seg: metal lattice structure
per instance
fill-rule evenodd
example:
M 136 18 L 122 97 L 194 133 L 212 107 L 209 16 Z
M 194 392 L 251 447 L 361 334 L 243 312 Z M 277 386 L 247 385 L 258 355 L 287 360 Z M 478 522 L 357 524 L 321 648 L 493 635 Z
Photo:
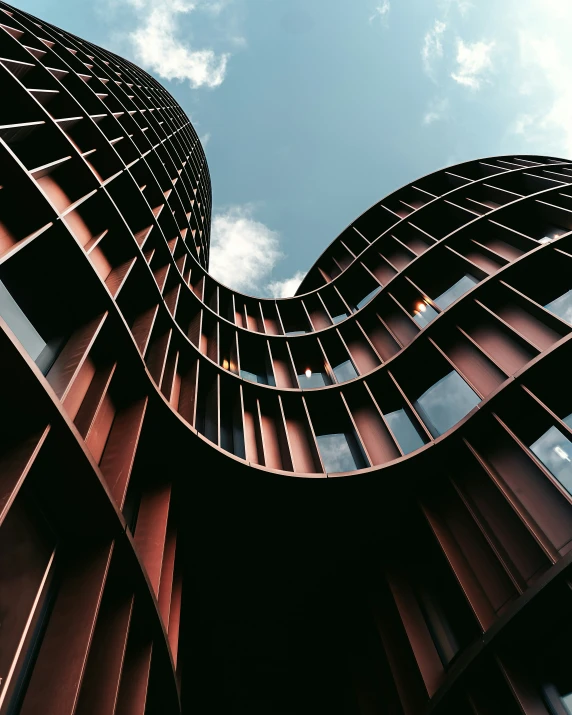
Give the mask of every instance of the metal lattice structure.
M 572 713 L 568 613 L 572 600 L 572 399 L 565 375 L 572 353 L 572 162 L 550 157 L 508 156 L 469 162 L 427 176 L 393 193 L 361 215 L 321 254 L 294 298 L 273 300 L 241 295 L 208 275 L 211 190 L 207 163 L 195 131 L 176 101 L 147 72 L 111 53 L 0 2 L 0 347 L 3 424 L 0 451 L 0 715 L 175 715 L 181 711 L 377 715 L 521 713 L 535 715 Z

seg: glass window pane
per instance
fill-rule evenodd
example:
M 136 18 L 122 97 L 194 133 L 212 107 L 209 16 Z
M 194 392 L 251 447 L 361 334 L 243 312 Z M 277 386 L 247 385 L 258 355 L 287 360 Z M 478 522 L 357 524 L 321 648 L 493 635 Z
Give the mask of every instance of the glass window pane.
M 442 309 L 444 309 L 473 287 L 479 281 L 472 276 L 467 274 L 455 283 L 448 289 L 435 299 L 435 303 Z
M 332 317 L 332 319 L 334 323 L 335 324 L 347 318 L 348 316 L 348 314 L 346 313 L 342 313 Z
M 414 404 L 419 413 L 432 435 L 436 437 L 445 432 L 460 420 L 480 402 L 480 398 L 469 386 L 457 372 L 453 370 L 422 394 Z
M 348 360 L 332 368 L 338 382 L 344 382 L 353 379 L 357 376 L 357 372 L 351 360 Z
M 546 467 L 556 478 L 568 492 L 572 494 L 572 442 L 566 437 L 555 427 L 551 427 L 548 431 L 543 434 L 538 440 L 531 445 L 530 449 Z
M 0 280 L 0 314 L 34 361 L 36 361 L 40 354 L 46 346 L 46 343 L 34 327 L 12 296 L 3 283 Z
M 404 408 L 387 414 L 386 413 L 385 418 L 403 453 L 407 454 L 423 446 L 424 442 L 412 421 L 409 417 Z
M 240 372 L 240 376 L 244 379 L 256 383 L 264 384 L 268 384 L 266 376 L 258 375 L 255 373 L 247 370 L 241 369 Z
M 308 376 L 304 373 L 298 375 L 299 382 L 301 389 L 322 387 L 329 384 L 330 382 L 325 374 L 321 372 L 312 372 L 310 376 Z
M 345 433 L 337 433 L 317 436 L 317 441 L 319 450 L 325 470 L 330 473 L 352 471 L 359 469 L 365 466 L 360 460 L 356 460 L 355 454 L 357 445 L 355 445 L 353 451 L 350 445 L 350 440 Z
M 572 413 L 567 416 L 563 418 L 563 422 L 570 428 L 572 429 Z
M 572 289 L 544 306 L 548 310 L 552 312 L 565 321 L 572 324 Z
M 430 323 L 438 314 L 432 306 L 420 302 L 416 307 L 416 309 L 413 314 L 414 319 L 420 327 L 424 327 Z
M 569 715 L 572 715 L 572 693 L 569 693 L 565 695 L 561 695 L 561 701 Z
M 362 308 L 364 306 L 381 290 L 381 286 L 378 286 L 373 290 L 369 293 L 357 303 L 356 308 L 358 310 Z

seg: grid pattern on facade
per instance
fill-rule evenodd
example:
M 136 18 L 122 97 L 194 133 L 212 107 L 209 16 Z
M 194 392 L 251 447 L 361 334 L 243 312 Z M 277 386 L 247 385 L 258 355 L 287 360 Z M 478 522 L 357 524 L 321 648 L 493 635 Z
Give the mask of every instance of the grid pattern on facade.
M 196 133 L 178 104 L 151 76 L 117 56 L 0 2 L 0 347 L 5 428 L 0 443 L 0 614 L 0 712 L 55 715 L 180 713 L 184 668 L 179 655 L 183 594 L 193 587 L 193 574 L 184 567 L 185 481 L 161 460 L 176 447 L 157 439 L 166 421 L 187 454 L 208 452 L 229 470 L 249 469 L 270 478 L 335 478 L 384 484 L 389 505 L 403 521 L 378 529 L 395 540 L 374 565 L 362 562 L 366 633 L 347 626 L 348 713 L 524 713 L 530 715 L 572 712 L 567 646 L 572 550 L 572 399 L 565 380 L 572 353 L 572 162 L 550 157 L 508 156 L 469 162 L 431 174 L 391 194 L 356 220 L 322 253 L 293 299 L 270 300 L 241 295 L 208 276 L 211 193 L 207 164 Z

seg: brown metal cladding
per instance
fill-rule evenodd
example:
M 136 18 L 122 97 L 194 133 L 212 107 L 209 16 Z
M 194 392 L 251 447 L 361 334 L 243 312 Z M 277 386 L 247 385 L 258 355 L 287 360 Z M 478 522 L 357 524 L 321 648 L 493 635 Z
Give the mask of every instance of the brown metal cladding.
M 394 192 L 356 219 L 317 259 L 294 298 L 276 300 L 240 295 L 208 275 L 211 190 L 205 155 L 187 116 L 155 79 L 122 58 L 0 2 L 0 391 L 4 417 L 0 445 L 0 715 L 141 715 L 201 712 L 357 715 L 559 714 L 572 712 L 572 658 L 569 653 L 572 568 L 572 398 L 567 380 L 572 353 L 572 161 L 543 156 L 505 156 L 472 161 L 428 175 Z

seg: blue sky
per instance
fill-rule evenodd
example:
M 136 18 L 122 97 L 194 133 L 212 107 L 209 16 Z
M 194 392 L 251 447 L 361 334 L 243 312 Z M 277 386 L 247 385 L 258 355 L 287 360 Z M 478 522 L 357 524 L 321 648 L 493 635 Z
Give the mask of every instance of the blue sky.
M 75 0 L 20 0 L 16 6 L 134 60 L 164 83 L 191 118 L 204 143 L 212 178 L 214 211 L 211 269 L 216 277 L 239 290 L 256 295 L 291 295 L 304 273 L 341 230 L 370 205 L 403 184 L 446 165 L 486 155 L 528 153 L 572 157 L 572 0 L 253 0 L 100 0 L 96 4 Z

